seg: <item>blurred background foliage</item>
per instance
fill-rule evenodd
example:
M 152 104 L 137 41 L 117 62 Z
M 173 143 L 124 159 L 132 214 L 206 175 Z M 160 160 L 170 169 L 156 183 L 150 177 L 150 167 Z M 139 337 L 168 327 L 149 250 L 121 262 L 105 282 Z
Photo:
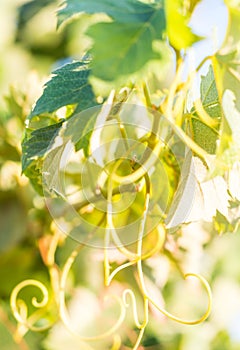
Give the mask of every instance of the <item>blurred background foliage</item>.
M 21 143 L 23 136 L 25 119 L 29 113 L 32 105 L 41 92 L 42 87 L 51 71 L 63 62 L 83 51 L 89 42 L 82 34 L 84 22 L 75 21 L 64 29 L 56 31 L 56 19 L 55 12 L 59 1 L 49 0 L 35 0 L 27 2 L 20 0 L 0 1 L 0 350 L 46 350 L 85 349 L 58 323 L 51 331 L 39 334 L 28 331 L 24 339 L 15 339 L 16 325 L 9 309 L 9 297 L 14 286 L 25 279 L 34 278 L 48 285 L 49 281 L 47 270 L 43 262 L 44 254 L 44 240 L 57 230 L 51 219 L 43 199 L 34 192 L 26 177 L 21 175 Z M 169 250 L 181 260 L 183 269 L 201 273 L 206 276 L 212 286 L 214 302 L 212 315 L 205 323 L 191 327 L 177 324 L 160 315 L 153 307 L 150 324 L 145 334 L 142 349 L 157 350 L 236 350 L 240 348 L 240 261 L 239 257 L 240 237 L 239 232 L 226 234 L 220 237 L 211 233 L 212 229 L 206 230 L 199 224 L 193 224 L 183 228 L 182 232 L 175 238 L 171 236 L 167 242 Z M 72 296 L 70 310 L 77 328 L 83 334 L 99 322 L 99 306 L 98 295 L 104 294 L 101 253 L 92 250 L 82 252 L 75 264 L 69 280 L 68 293 Z M 204 307 L 204 296 L 193 287 L 186 288 L 185 284 L 179 282 L 180 277 L 177 263 L 163 255 L 150 258 L 146 267 L 154 278 L 149 281 L 153 293 L 160 299 L 164 297 L 167 308 L 181 315 L 191 315 L 191 308 L 198 303 L 198 308 Z M 72 240 L 63 238 L 57 256 L 59 264 L 65 261 L 75 244 Z M 121 291 L 121 283 L 127 286 L 132 283 L 133 275 L 126 270 L 119 274 L 118 281 L 111 288 Z M 126 336 L 122 349 L 130 349 L 131 340 L 137 335 L 126 330 Z M 33 291 L 26 290 L 26 297 L 33 295 Z M 131 325 L 131 316 L 125 325 Z M 102 349 L 106 349 L 106 344 L 102 344 Z M 117 311 L 110 309 L 110 314 Z

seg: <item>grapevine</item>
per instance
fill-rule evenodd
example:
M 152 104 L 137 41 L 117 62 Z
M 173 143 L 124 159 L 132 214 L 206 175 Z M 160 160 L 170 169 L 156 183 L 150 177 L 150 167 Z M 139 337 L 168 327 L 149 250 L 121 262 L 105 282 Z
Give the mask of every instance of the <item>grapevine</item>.
M 116 2 L 105 0 L 66 0 L 58 10 L 58 25 L 61 31 L 74 21 L 89 21 L 87 28 L 81 35 L 89 39 L 85 51 L 78 53 L 78 58 L 54 70 L 51 79 L 46 83 L 42 94 L 36 102 L 27 118 L 25 134 L 22 144 L 22 169 L 38 193 L 44 197 L 47 209 L 51 216 L 51 235 L 39 239 L 39 249 L 49 276 L 49 284 L 30 278 L 19 283 L 11 293 L 10 306 L 18 325 L 15 337 L 18 342 L 28 331 L 39 332 L 49 331 L 60 321 L 69 333 L 84 349 L 91 350 L 104 346 L 111 350 L 126 349 L 128 319 L 134 332 L 129 345 L 133 350 L 141 349 L 154 309 L 165 318 L 187 326 L 202 324 L 209 318 L 212 307 L 212 295 L 211 286 L 203 275 L 182 263 L 175 245 L 184 235 L 184 228 L 196 223 L 209 222 L 214 233 L 235 232 L 239 229 L 239 200 L 231 191 L 228 181 L 239 164 L 239 145 L 240 115 L 236 89 L 231 82 L 233 78 L 239 80 L 238 41 L 233 29 L 240 6 L 226 0 L 226 7 L 229 12 L 229 27 L 224 41 L 212 54 L 204 56 L 199 63 L 192 58 L 193 48 L 204 39 L 191 28 L 190 21 L 202 1 L 151 1 L 127 0 Z M 99 252 L 102 272 L 101 287 L 103 296 L 98 296 L 102 314 L 112 316 L 89 335 L 79 332 L 68 309 L 71 292 L 69 285 L 76 261 L 90 251 Z M 192 318 L 168 310 L 163 300 L 157 300 L 150 286 L 154 278 L 148 270 L 149 264 L 155 257 L 165 257 L 187 285 L 191 279 L 205 303 L 205 308 L 194 312 Z M 230 205 L 225 211 L 217 204 L 213 214 L 206 214 L 199 203 L 205 199 L 204 185 L 214 187 L 219 179 L 224 184 Z M 67 257 L 59 259 L 59 252 L 69 239 L 75 245 Z M 36 295 L 28 302 L 22 297 L 27 289 Z M 164 291 L 158 290 L 163 297 Z M 127 275 L 132 277 L 124 280 Z

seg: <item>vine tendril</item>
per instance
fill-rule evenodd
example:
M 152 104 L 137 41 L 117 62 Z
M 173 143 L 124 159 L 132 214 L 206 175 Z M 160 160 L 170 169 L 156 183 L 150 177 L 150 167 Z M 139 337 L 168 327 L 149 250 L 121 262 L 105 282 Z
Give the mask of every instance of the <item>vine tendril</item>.
M 210 287 L 208 283 L 201 275 L 193 273 L 187 273 L 184 277 L 185 279 L 191 276 L 198 278 L 205 288 L 207 293 L 208 299 L 208 304 L 207 309 L 203 316 L 196 320 L 191 321 L 185 320 L 174 315 L 159 306 L 150 296 L 147 290 L 145 283 L 142 267 L 142 261 L 140 258 L 137 263 L 138 273 L 139 278 L 140 282 L 140 287 L 142 291 L 144 297 L 148 299 L 150 303 L 151 303 L 162 313 L 169 318 L 179 323 L 189 325 L 195 325 L 200 323 L 204 321 L 209 315 L 211 311 L 212 305 L 212 296 Z M 138 255 L 141 256 L 142 252 L 142 241 L 145 223 L 146 223 L 146 219 L 149 203 L 149 192 L 146 196 L 145 206 L 145 210 L 142 222 L 141 223 L 141 227 L 139 231 L 138 248 Z
M 13 290 L 11 294 L 10 301 L 10 305 L 14 316 L 19 323 L 25 326 L 29 329 L 33 331 L 40 332 L 44 331 L 50 328 L 54 324 L 52 323 L 45 326 L 34 326 L 35 322 L 40 318 L 35 319 L 34 314 L 28 317 L 27 307 L 24 301 L 18 298 L 20 292 L 25 288 L 31 286 L 37 287 L 41 291 L 42 295 L 42 300 L 38 301 L 36 297 L 32 297 L 32 304 L 35 308 L 39 309 L 41 308 L 45 308 L 49 302 L 49 294 L 47 288 L 39 281 L 30 279 L 22 282 L 17 285 Z
M 77 249 L 75 249 L 65 263 L 60 281 L 59 304 L 59 311 L 60 317 L 65 326 L 70 333 L 82 341 L 94 341 L 103 339 L 113 335 L 123 322 L 125 317 L 125 309 L 122 300 L 118 297 L 114 295 L 112 296 L 107 296 L 106 299 L 112 298 L 116 300 L 120 306 L 120 314 L 118 319 L 114 325 L 107 331 L 99 335 L 90 337 L 85 337 L 80 335 L 72 329 L 71 322 L 68 314 L 66 305 L 65 300 L 65 288 L 69 272 L 79 252 L 82 248 L 81 244 Z

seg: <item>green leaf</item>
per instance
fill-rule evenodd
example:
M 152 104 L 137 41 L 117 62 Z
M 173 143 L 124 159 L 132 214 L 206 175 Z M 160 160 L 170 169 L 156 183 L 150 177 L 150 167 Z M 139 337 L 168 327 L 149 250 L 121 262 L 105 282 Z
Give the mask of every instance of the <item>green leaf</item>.
M 88 82 L 88 78 L 90 72 L 87 61 L 68 64 L 55 71 L 52 79 L 48 82 L 42 95 L 38 101 L 29 118 L 32 127 L 33 116 L 41 115 L 41 119 L 36 122 L 37 126 L 41 125 L 43 120 L 47 119 L 43 124 L 47 121 L 47 125 L 36 130 L 26 134 L 22 147 L 23 154 L 22 159 L 22 169 L 24 173 L 30 180 L 35 189 L 38 193 L 42 194 L 42 174 L 43 158 L 51 147 L 62 126 L 63 121 L 57 122 L 57 118 L 54 118 L 54 112 L 61 107 L 75 104 L 77 105 L 74 113 L 78 113 L 82 110 L 86 110 L 92 106 L 97 104 L 91 86 Z M 85 153 L 87 153 L 91 129 L 94 122 L 94 118 L 89 121 L 87 117 L 79 122 L 78 133 L 80 140 L 76 146 L 79 149 L 83 148 Z M 43 113 L 53 113 L 45 119 Z M 51 121 L 52 125 L 48 125 Z
M 201 86 L 200 84 L 201 100 L 202 104 L 206 112 L 213 118 L 217 119 L 221 119 L 222 115 L 221 107 L 219 101 L 219 97 L 218 93 L 214 74 L 212 66 L 209 66 L 209 69 L 207 75 L 201 77 Z
M 226 90 L 223 96 L 223 108 L 225 117 L 229 127 L 228 129 L 228 133 L 231 132 L 232 140 L 236 145 L 236 146 L 240 147 L 240 137 L 239 139 L 240 131 L 240 112 L 237 110 L 236 105 L 236 98 L 233 92 L 229 90 Z
M 53 142 L 59 131 L 62 125 L 62 122 L 56 124 L 36 130 L 31 133 L 30 138 L 28 135 L 26 138 L 23 142 L 22 147 L 23 154 L 22 161 L 22 169 L 24 173 L 25 171 L 30 164 L 35 160 L 43 156 L 47 151 Z
M 175 49 L 179 51 L 186 48 L 190 46 L 195 42 L 201 39 L 200 37 L 193 33 L 190 27 L 189 28 L 189 23 L 191 15 L 190 9 L 193 9 L 195 6 L 195 4 L 191 4 L 193 5 L 188 11 L 184 6 L 184 2 L 180 0 L 173 0 L 169 1 L 166 1 L 165 4 L 167 23 L 167 33 L 171 44 Z
M 240 110 L 240 44 L 239 40 L 240 32 L 240 9 L 239 5 L 235 7 L 230 7 L 233 6 L 234 1 L 227 1 L 227 4 L 231 3 L 229 10 L 229 15 L 228 34 L 219 52 L 217 53 L 216 58 L 214 70 L 218 75 L 218 87 L 220 95 L 222 96 L 225 90 L 229 89 L 235 93 L 236 97 L 236 104 L 238 109 Z
M 99 110 L 99 106 L 84 111 L 73 116 L 65 122 L 65 128 L 62 129 L 63 120 L 62 122 L 33 131 L 30 136 L 26 136 L 22 146 L 23 151 L 22 164 L 22 169 L 25 175 L 30 179 L 33 186 L 38 193 L 42 195 L 42 169 L 44 156 L 51 150 L 57 135 L 61 136 L 63 139 L 70 138 L 75 145 L 76 151 L 83 149 L 85 154 L 88 154 L 89 142 L 92 132 Z M 52 155 L 56 153 L 51 152 Z
M 36 159 L 38 160 L 33 160 L 29 166 L 24 170 L 24 174 L 28 177 L 34 189 L 38 194 L 42 196 L 43 195 L 42 178 L 42 166 L 43 160 L 41 159 Z
M 91 52 L 93 56 L 92 68 L 94 76 L 103 80 L 108 81 L 117 80 L 119 77 L 129 75 L 139 70 L 149 61 L 156 58 L 161 59 L 161 54 L 154 49 L 154 41 L 162 39 L 166 27 L 164 11 L 162 1 L 152 4 L 148 4 L 135 0 L 125 0 L 112 2 L 111 0 L 106 0 L 98 1 L 94 0 L 86 1 L 69 0 L 65 2 L 65 7 L 59 11 L 59 22 L 61 23 L 65 20 L 83 12 L 88 14 L 105 13 L 114 20 L 110 23 L 98 23 L 90 27 L 86 33 L 93 40 L 93 46 Z
M 236 107 L 236 98 L 233 92 L 229 90 L 226 90 L 223 96 L 223 105 L 224 117 L 223 115 L 220 131 L 220 141 L 217 150 L 216 155 L 216 159 L 213 166 L 211 170 L 211 176 L 222 175 L 226 171 L 230 170 L 234 164 L 236 162 L 240 161 L 240 141 L 239 137 L 240 133 L 240 113 Z
M 203 123 L 200 119 L 196 119 L 192 118 L 191 121 L 193 134 L 193 138 L 196 143 L 207 152 L 210 154 L 214 154 L 216 150 L 216 142 L 218 138 L 218 134 L 210 127 Z
M 96 120 L 99 110 L 99 108 L 93 108 L 87 111 L 83 111 L 81 114 L 74 116 L 74 122 L 72 117 L 70 121 L 71 125 L 71 127 L 67 131 L 72 133 L 72 136 L 74 134 L 74 130 L 78 130 L 78 131 L 77 135 L 75 131 L 75 135 L 77 136 L 76 140 L 73 139 L 75 146 L 76 151 L 83 149 L 85 155 L 88 155 L 88 152 L 89 144 L 92 133 Z M 65 132 L 65 136 L 67 136 L 68 132 Z
M 232 209 L 239 208 L 240 206 L 240 200 L 239 200 L 236 198 L 231 198 L 233 199 L 229 200 L 229 205 L 230 209 Z
M 217 210 L 216 214 L 213 218 L 213 225 L 216 232 L 220 235 L 224 233 L 234 232 L 235 228 L 235 226 L 231 223 L 228 220 L 222 213 Z
M 140 23 L 148 21 L 152 15 L 154 9 L 152 5 L 145 4 L 137 0 L 123 0 L 119 1 L 109 0 L 80 0 L 66 0 L 64 3 L 65 7 L 59 10 L 58 15 L 58 21 L 59 25 L 70 18 L 84 12 L 84 13 L 91 14 L 103 13 L 108 15 L 119 23 Z
M 22 154 L 23 152 L 22 161 L 22 170 L 25 175 L 29 178 L 35 190 L 41 195 L 43 194 L 42 187 L 42 168 L 43 158 L 45 154 L 49 151 L 54 143 L 55 138 L 58 134 L 62 126 L 63 120 L 62 122 L 42 128 L 36 130 L 30 133 L 30 135 L 25 134 L 25 138 L 22 144 Z
M 194 141 L 201 147 L 210 154 L 214 154 L 216 150 L 216 143 L 218 139 L 218 135 L 219 123 L 222 117 L 222 111 L 219 99 L 216 83 L 212 66 L 210 66 L 207 75 L 201 77 L 200 94 L 201 92 L 201 102 L 204 109 L 210 117 L 219 121 L 215 128 L 213 128 L 206 124 L 202 121 L 200 116 L 196 113 L 195 109 L 192 110 L 191 127 Z
M 223 101 L 224 119 L 221 128 L 221 141 L 218 149 L 217 156 L 217 162 L 220 163 L 222 168 L 226 170 L 230 169 L 235 162 L 240 160 L 240 141 L 239 137 L 240 133 L 240 113 L 236 107 L 236 98 L 233 92 L 229 90 L 226 90 L 223 96 Z
M 218 56 L 219 62 L 218 62 L 220 69 L 221 89 L 220 93 L 221 92 L 222 94 L 228 89 L 232 90 L 235 94 L 237 99 L 236 100 L 236 104 L 238 109 L 240 110 L 240 65 L 236 65 L 236 64 L 232 62 L 237 61 L 238 57 L 237 59 L 236 55 L 234 59 L 231 63 L 231 61 L 225 62 L 223 64 L 223 60 L 228 58 L 222 56 Z
M 93 46 L 91 52 L 93 56 L 93 60 L 92 67 L 93 75 L 101 79 L 111 81 L 115 80 L 122 76 L 127 76 L 139 70 L 149 61 L 156 58 L 161 59 L 161 54 L 154 50 L 153 42 L 156 40 L 161 40 L 165 26 L 165 22 L 163 9 L 160 7 L 157 9 L 153 9 L 151 16 L 149 17 L 147 21 L 139 23 L 122 23 L 118 22 L 106 23 L 99 23 L 90 27 L 86 33 L 93 39 Z
M 45 85 L 44 91 L 42 95 L 37 102 L 31 114 L 29 119 L 33 118 L 31 117 L 45 113 L 51 113 L 64 106 L 78 104 L 78 109 L 84 110 L 96 104 L 95 97 L 91 86 L 88 81 L 90 71 L 88 67 L 89 61 L 84 61 L 82 62 L 76 62 L 68 64 L 54 71 L 52 79 Z
M 190 152 L 189 150 L 186 156 L 182 167 L 181 172 L 180 180 L 171 205 L 166 221 L 167 226 L 169 229 L 174 231 L 177 226 L 189 221 L 188 220 L 188 215 L 190 211 L 192 205 L 196 190 L 196 180 L 194 172 L 195 170 L 194 165 L 194 161 L 191 150 Z

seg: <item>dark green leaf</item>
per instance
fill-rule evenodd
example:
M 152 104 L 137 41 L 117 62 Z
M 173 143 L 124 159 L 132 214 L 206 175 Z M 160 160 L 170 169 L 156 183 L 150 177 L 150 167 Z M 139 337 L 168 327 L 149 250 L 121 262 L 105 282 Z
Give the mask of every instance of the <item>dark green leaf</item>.
M 43 113 L 51 113 L 64 106 L 78 104 L 78 108 L 81 108 L 83 110 L 88 108 L 96 104 L 95 97 L 91 86 L 88 81 L 89 76 L 90 72 L 87 60 L 82 62 L 75 62 L 64 66 L 54 71 L 52 79 L 46 84 L 44 91 L 42 95 L 37 102 L 30 116 L 30 120 L 34 116 L 39 115 Z
M 30 137 L 27 137 L 24 141 L 22 145 L 23 154 L 22 161 L 22 169 L 24 173 L 25 171 L 33 161 L 43 156 L 47 151 L 53 142 L 55 137 L 56 137 L 62 125 L 62 122 L 56 124 L 36 130 L 31 133 Z
M 119 1 L 109 0 L 80 0 L 65 0 L 65 7 L 58 12 L 58 18 L 59 24 L 72 17 L 83 12 L 89 14 L 104 13 L 111 17 L 119 23 L 140 23 L 149 21 L 154 9 L 152 5 L 145 4 L 137 0 L 123 0 Z
M 66 121 L 66 128 L 62 129 L 62 134 L 60 131 L 62 126 L 62 122 L 46 127 L 33 131 L 28 137 L 27 135 L 22 147 L 23 151 L 22 164 L 22 168 L 25 175 L 30 178 L 33 186 L 38 193 L 42 194 L 42 174 L 43 158 L 53 145 L 57 135 L 60 135 L 64 139 L 66 138 L 71 139 L 74 144 L 77 151 L 83 149 L 85 154 L 88 154 L 89 142 L 96 119 L 99 111 L 99 107 L 91 108 L 75 115 Z M 55 155 L 55 152 L 51 150 L 51 155 Z M 52 158 L 51 162 L 54 162 Z M 51 156 L 47 159 L 49 160 Z

